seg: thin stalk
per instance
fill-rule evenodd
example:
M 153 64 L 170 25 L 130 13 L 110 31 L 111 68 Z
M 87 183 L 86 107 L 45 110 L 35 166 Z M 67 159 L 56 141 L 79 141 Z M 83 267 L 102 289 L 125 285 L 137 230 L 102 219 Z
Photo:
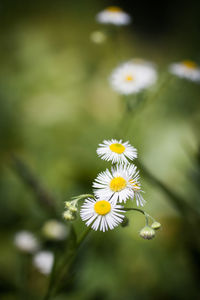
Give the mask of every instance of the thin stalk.
M 60 286 L 60 283 L 62 283 L 63 278 L 68 275 L 68 273 L 76 257 L 80 247 L 86 238 L 91 229 L 90 226 L 83 234 L 79 240 L 76 244 L 76 246 L 71 251 L 67 253 L 67 255 L 62 263 L 60 270 L 56 270 L 57 275 L 56 280 L 57 281 L 53 282 L 55 277 L 53 274 L 53 280 L 50 280 L 51 287 L 50 285 L 49 287 L 46 294 L 44 298 L 44 300 L 48 300 L 55 295 L 58 290 Z M 64 269 L 63 267 L 64 264 Z M 53 285 L 54 282 L 54 287 Z

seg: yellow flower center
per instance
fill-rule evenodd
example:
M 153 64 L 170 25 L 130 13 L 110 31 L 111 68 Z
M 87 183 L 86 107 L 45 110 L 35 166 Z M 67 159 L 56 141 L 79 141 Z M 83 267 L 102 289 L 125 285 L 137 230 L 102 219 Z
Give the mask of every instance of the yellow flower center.
M 94 209 L 97 214 L 101 215 L 105 215 L 110 212 L 111 208 L 111 206 L 110 202 L 103 200 L 96 202 L 94 206 Z
M 127 183 L 125 179 L 121 177 L 116 177 L 112 179 L 110 183 L 110 187 L 112 191 L 117 192 L 122 190 L 126 187 Z
M 110 12 L 120 12 L 123 10 L 119 7 L 115 6 L 111 6 L 106 9 L 106 10 Z
M 115 144 L 112 144 L 109 146 L 110 150 L 118 154 L 122 154 L 125 150 L 125 148 L 122 144 L 118 143 L 113 143 Z
M 189 60 L 185 60 L 184 62 L 183 60 L 183 65 L 188 68 L 192 69 L 196 69 L 197 68 L 197 64 L 194 62 Z
M 127 75 L 125 78 L 126 81 L 133 81 L 134 79 L 135 78 L 131 75 Z
M 140 187 L 137 182 L 132 179 L 128 181 L 131 183 L 133 189 L 136 190 L 140 190 Z

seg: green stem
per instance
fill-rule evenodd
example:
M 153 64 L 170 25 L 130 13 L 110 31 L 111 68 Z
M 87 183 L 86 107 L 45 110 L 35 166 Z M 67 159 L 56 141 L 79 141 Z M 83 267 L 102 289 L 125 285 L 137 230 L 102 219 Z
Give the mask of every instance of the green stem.
M 147 219 L 151 218 L 154 222 L 156 220 L 143 210 L 142 209 L 134 208 L 124 208 L 125 211 L 136 211 L 142 213 L 145 217 L 146 221 L 146 225 L 150 224 L 149 223 L 149 220 Z
M 69 252 L 67 252 L 67 255 L 62 263 L 61 268 L 58 270 L 56 270 L 57 275 L 56 280 L 53 287 L 53 281 L 56 276 L 52 275 L 53 279 L 53 280 L 50 280 L 50 285 L 44 298 L 44 300 L 48 300 L 55 295 L 59 288 L 61 284 L 64 277 L 67 276 L 70 269 L 76 257 L 80 247 L 84 241 L 91 229 L 90 226 L 83 234 L 79 240 L 76 244 L 74 248 Z

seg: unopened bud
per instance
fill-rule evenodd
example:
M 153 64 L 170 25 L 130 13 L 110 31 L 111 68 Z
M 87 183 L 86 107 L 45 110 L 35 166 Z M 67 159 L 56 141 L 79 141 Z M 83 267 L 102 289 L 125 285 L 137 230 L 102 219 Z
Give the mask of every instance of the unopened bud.
M 152 223 L 151 228 L 155 230 L 158 230 L 161 226 L 162 225 L 158 222 L 156 221 Z
M 76 208 L 77 204 L 77 200 L 72 201 L 70 202 L 71 201 L 67 201 L 65 202 L 65 206 L 69 211 L 73 212 L 77 212 L 77 206 Z
M 125 216 L 121 224 L 122 227 L 125 227 L 129 225 L 129 219 L 126 217 Z
M 149 226 L 148 225 L 146 226 L 142 229 L 141 228 L 140 235 L 143 239 L 147 239 L 149 240 L 154 238 L 155 237 L 155 233 L 154 229 L 153 229 Z
M 74 214 L 68 210 L 63 213 L 63 218 L 68 221 L 72 221 L 75 220 L 76 217 L 75 214 Z

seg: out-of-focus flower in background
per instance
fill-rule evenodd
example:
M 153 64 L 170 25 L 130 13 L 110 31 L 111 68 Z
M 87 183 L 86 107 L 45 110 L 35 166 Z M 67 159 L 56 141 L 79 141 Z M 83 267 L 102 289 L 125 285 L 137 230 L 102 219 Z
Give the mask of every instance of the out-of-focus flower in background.
M 98 44 L 102 44 L 106 41 L 107 37 L 105 33 L 101 31 L 93 31 L 90 35 L 90 39 L 93 43 Z
M 83 221 L 87 221 L 85 225 L 89 226 L 96 231 L 99 229 L 99 230 L 104 232 L 108 230 L 109 229 L 113 229 L 117 226 L 123 221 L 124 215 L 122 214 L 124 211 L 122 206 L 112 202 L 105 200 L 96 200 L 89 198 L 85 200 L 85 201 L 81 208 L 80 214 Z
M 128 25 L 131 21 L 131 17 L 119 7 L 115 6 L 110 6 L 112 7 L 108 7 L 102 11 L 97 14 L 96 19 L 99 23 L 107 24 L 111 24 L 119 26 L 126 25 Z
M 29 253 L 33 253 L 39 249 L 39 243 L 35 236 L 31 233 L 31 232 L 23 230 L 25 231 L 20 231 L 15 234 L 14 241 L 15 246 L 21 251 Z
M 42 229 L 42 232 L 46 238 L 54 240 L 64 240 L 67 236 L 69 232 L 67 227 L 62 223 L 56 220 L 48 220 L 44 225 Z
M 194 61 L 186 60 L 181 62 L 171 64 L 169 67 L 169 71 L 173 74 L 179 77 L 185 78 L 191 80 L 191 81 L 200 82 L 200 68 Z
M 36 253 L 33 258 L 33 263 L 34 265 L 42 274 L 47 275 L 51 272 L 52 266 L 53 268 L 54 257 L 53 253 L 50 251 L 41 251 L 37 253 Z
M 112 73 L 110 77 L 110 83 L 112 88 L 117 92 L 125 95 L 137 93 L 146 88 L 147 88 L 155 83 L 157 79 L 157 73 L 156 69 L 154 65 L 148 62 L 146 62 L 142 60 L 133 60 L 124 63 L 117 67 Z

